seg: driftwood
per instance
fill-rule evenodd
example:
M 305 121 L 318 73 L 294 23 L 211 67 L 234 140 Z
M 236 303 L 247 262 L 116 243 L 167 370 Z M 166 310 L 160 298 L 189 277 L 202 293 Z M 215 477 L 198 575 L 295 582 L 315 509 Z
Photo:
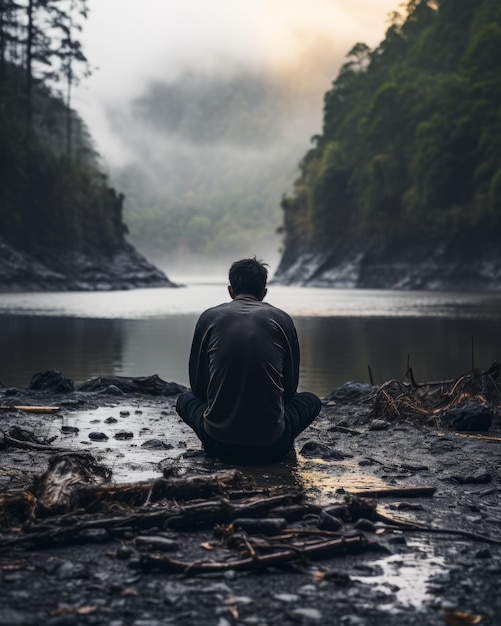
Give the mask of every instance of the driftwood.
M 54 544 L 91 540 L 93 538 L 84 532 L 99 528 L 107 530 L 111 536 L 119 536 L 124 528 L 139 531 L 153 527 L 190 529 L 211 528 L 218 524 L 227 524 L 239 517 L 257 517 L 265 515 L 273 507 L 292 504 L 302 497 L 302 494 L 284 494 L 262 498 L 252 498 L 234 502 L 225 497 L 181 505 L 177 501 L 158 508 L 151 507 L 145 510 L 135 510 L 131 512 L 125 509 L 115 510 L 113 515 L 86 514 L 81 511 L 70 515 L 64 515 L 25 525 L 22 532 L 16 532 L 0 537 L 0 549 L 8 549 L 17 545 L 25 545 L 35 547 L 47 547 Z
M 0 406 L 0 411 L 20 411 L 34 413 L 53 413 L 59 411 L 61 407 L 44 406 L 18 405 L 13 405 L 9 406 Z
M 367 550 L 382 549 L 380 545 L 367 539 L 362 535 L 354 537 L 343 537 L 331 540 L 283 548 L 269 554 L 259 554 L 252 549 L 249 557 L 224 561 L 205 561 L 185 562 L 165 556 L 146 554 L 141 555 L 138 567 L 144 570 L 153 570 L 157 569 L 171 573 L 180 573 L 186 575 L 191 575 L 222 572 L 230 570 L 254 570 L 269 567 L 276 567 L 292 561 L 333 557 L 362 552 Z
M 427 425 L 449 426 L 457 430 L 470 431 L 481 431 L 488 430 L 490 423 L 501 403 L 501 365 L 495 361 L 489 368 L 483 371 L 473 369 L 454 380 L 419 384 L 415 381 L 412 369 L 408 367 L 408 373 L 411 383 L 406 383 L 396 380 L 385 382 L 377 391 L 374 406 L 375 416 L 389 420 L 398 420 Z M 484 410 L 473 413 L 466 419 L 460 416 L 464 408 L 475 404 Z
M 36 478 L 31 488 L 13 492 L 8 492 L 0 498 L 0 514 L 24 520 L 64 514 L 76 509 L 84 509 L 88 511 L 100 511 L 106 505 L 114 503 L 130 506 L 144 506 L 166 498 L 184 500 L 199 498 L 209 498 L 217 494 L 222 494 L 232 489 L 242 488 L 245 482 L 241 473 L 234 469 L 206 475 L 160 478 L 136 483 L 114 484 L 107 484 L 111 477 L 111 472 L 105 467 L 95 462 L 92 455 L 84 453 L 64 453 L 55 455 L 49 459 L 49 468 L 44 474 Z
M 425 532 L 437 534 L 448 534 L 455 535 L 476 541 L 501 546 L 501 540 L 484 535 L 460 529 L 435 527 L 423 524 L 407 521 L 400 520 L 383 514 L 377 513 L 377 519 L 386 524 L 388 528 L 394 528 L 405 531 Z

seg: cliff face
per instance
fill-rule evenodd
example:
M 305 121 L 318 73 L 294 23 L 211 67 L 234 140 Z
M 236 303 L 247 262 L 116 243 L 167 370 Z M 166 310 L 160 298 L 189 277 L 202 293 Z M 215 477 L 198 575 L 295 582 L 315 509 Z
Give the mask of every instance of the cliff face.
M 288 265 L 281 263 L 274 277 L 274 282 L 289 285 L 340 288 L 346 288 L 428 290 L 474 290 L 501 291 L 501 249 L 487 249 L 473 256 L 449 251 L 440 246 L 424 254 L 420 251 L 407 254 L 376 254 L 362 251 L 339 256 L 327 253 L 313 253 L 300 255 L 294 262 Z
M 118 290 L 123 289 L 176 286 L 158 269 L 150 263 L 127 242 L 110 250 L 100 248 L 88 249 L 84 251 L 59 251 L 55 249 L 35 247 L 29 252 L 15 248 L 0 237 L 0 292 L 42 291 Z
M 406 18 L 395 16 L 383 42 L 373 51 L 360 42 L 353 47 L 331 90 L 325 94 L 323 133 L 313 138 L 314 147 L 305 154 L 292 194 L 283 199 L 284 221 L 284 253 L 275 278 L 277 282 L 340 287 L 448 289 L 501 289 L 501 108 L 501 77 L 498 60 L 501 56 L 501 5 L 498 0 L 418 0 L 408 3 Z

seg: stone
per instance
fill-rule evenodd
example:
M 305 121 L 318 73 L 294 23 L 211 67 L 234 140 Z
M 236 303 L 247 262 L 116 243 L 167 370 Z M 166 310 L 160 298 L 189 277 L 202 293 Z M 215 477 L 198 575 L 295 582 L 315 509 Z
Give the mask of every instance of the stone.
M 342 460 L 346 457 L 340 453 L 334 450 L 329 446 L 325 444 L 318 441 L 312 439 L 306 442 L 302 447 L 300 452 L 303 456 L 310 457 L 320 458 L 326 460 Z
M 27 387 L 27 390 L 31 390 L 44 391 L 58 393 L 66 393 L 74 391 L 74 384 L 72 380 L 65 377 L 63 375 L 58 369 L 50 369 L 49 370 L 35 374 Z
M 318 609 L 312 608 L 298 608 L 289 612 L 289 615 L 292 620 L 302 623 L 307 622 L 320 622 L 322 619 L 322 613 Z
M 133 432 L 127 431 L 118 431 L 114 436 L 115 439 L 120 440 L 125 440 L 133 438 L 134 436 Z
M 379 419 L 374 419 L 370 422 L 369 426 L 369 430 L 374 431 L 378 431 L 387 430 L 388 428 L 388 424 L 385 420 Z
M 470 401 L 458 406 L 447 410 L 444 414 L 444 420 L 450 423 L 452 427 L 459 431 L 471 432 L 482 431 L 488 431 L 494 417 L 494 411 L 487 403 Z
M 322 510 L 319 515 L 318 520 L 317 527 L 321 530 L 337 531 L 341 529 L 343 524 L 338 518 L 331 515 L 324 510 Z
M 94 432 L 90 432 L 88 436 L 90 440 L 97 441 L 104 441 L 108 440 L 108 436 L 104 433 L 100 432 L 96 432 L 92 431 Z
M 323 400 L 326 401 L 335 401 L 341 403 L 348 403 L 365 398 L 376 392 L 378 388 L 367 383 L 364 383 L 352 381 L 348 381 L 341 386 L 337 388 Z

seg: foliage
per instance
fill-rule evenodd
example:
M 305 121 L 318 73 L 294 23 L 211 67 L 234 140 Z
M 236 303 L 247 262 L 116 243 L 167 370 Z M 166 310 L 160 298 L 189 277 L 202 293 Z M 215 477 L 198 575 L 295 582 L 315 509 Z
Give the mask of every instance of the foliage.
M 286 257 L 321 250 L 339 253 L 357 249 L 384 251 L 404 250 L 409 246 L 434 245 L 440 242 L 456 246 L 470 242 L 497 241 L 501 220 L 501 99 L 501 74 L 498 67 L 501 54 L 501 4 L 497 0 L 413 0 L 408 3 L 406 18 L 395 13 L 383 42 L 373 51 L 359 43 L 348 53 L 348 60 L 325 96 L 323 132 L 314 138 L 315 146 L 304 157 L 292 196 L 282 201 L 286 237 Z
M 97 157 L 85 125 L 75 112 L 51 88 L 55 76 L 60 73 L 68 84 L 67 94 L 77 78 L 73 73 L 73 63 L 86 63 L 80 44 L 74 39 L 72 21 L 76 19 L 72 12 L 81 17 L 85 16 L 85 0 L 32 0 L 20 1 L 0 0 L 0 233 L 8 243 L 34 253 L 41 248 L 50 248 L 56 254 L 59 249 L 85 250 L 94 247 L 111 249 L 123 243 L 125 227 L 121 215 L 123 198 L 111 189 L 97 165 Z

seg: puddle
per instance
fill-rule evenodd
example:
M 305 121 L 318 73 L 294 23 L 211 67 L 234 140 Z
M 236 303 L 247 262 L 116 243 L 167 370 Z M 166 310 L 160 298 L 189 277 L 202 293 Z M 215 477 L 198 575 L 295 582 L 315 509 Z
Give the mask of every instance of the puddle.
M 352 576 L 353 580 L 369 585 L 381 594 L 388 595 L 388 603 L 380 607 L 392 612 L 399 612 L 399 607 L 422 609 L 432 598 L 428 590 L 430 581 L 432 577 L 444 571 L 445 567 L 445 560 L 441 557 L 433 555 L 432 547 L 416 540 L 409 540 L 406 545 L 412 550 L 408 553 L 398 554 L 376 561 L 370 564 L 376 568 L 378 573 L 372 576 Z
M 191 430 L 179 420 L 173 420 L 171 415 L 163 415 L 161 408 L 149 408 L 121 405 L 114 407 L 101 407 L 91 411 L 78 412 L 65 415 L 58 426 L 54 425 L 58 438 L 54 445 L 62 445 L 66 448 L 80 451 L 87 450 L 96 456 L 103 463 L 112 469 L 114 481 L 119 483 L 151 479 L 160 475 L 159 462 L 168 459 L 176 459 L 186 448 L 198 446 L 198 440 Z M 92 433 L 103 433 L 107 438 L 100 441 L 93 440 L 88 436 Z M 164 445 L 157 448 L 144 446 L 155 440 Z M 63 433 L 67 428 L 78 428 L 78 432 Z
M 325 505 L 335 497 L 339 498 L 344 492 L 355 492 L 388 487 L 388 484 L 370 473 L 367 467 L 361 467 L 350 459 L 345 459 L 341 461 L 326 461 L 319 459 L 305 458 L 298 454 L 298 465 L 296 470 L 298 483 L 311 500 L 320 505 Z

